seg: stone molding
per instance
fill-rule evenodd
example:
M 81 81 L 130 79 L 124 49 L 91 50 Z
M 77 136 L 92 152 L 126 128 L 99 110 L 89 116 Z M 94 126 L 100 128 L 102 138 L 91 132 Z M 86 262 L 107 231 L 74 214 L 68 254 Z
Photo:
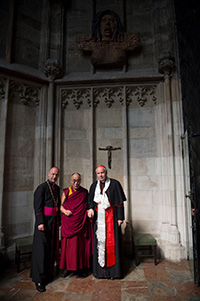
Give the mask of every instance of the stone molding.
M 91 108 L 92 102 L 96 108 L 102 101 L 110 109 L 115 102 L 121 103 L 122 107 L 126 103 L 128 107 L 132 103 L 136 101 L 140 107 L 146 106 L 147 102 L 152 102 L 155 106 L 157 103 L 157 85 L 152 84 L 150 85 L 127 85 L 113 86 L 93 87 L 89 87 L 83 88 L 79 87 L 69 88 L 61 88 L 61 99 L 62 107 L 65 109 L 69 103 L 73 103 L 74 107 L 78 110 L 85 102 Z

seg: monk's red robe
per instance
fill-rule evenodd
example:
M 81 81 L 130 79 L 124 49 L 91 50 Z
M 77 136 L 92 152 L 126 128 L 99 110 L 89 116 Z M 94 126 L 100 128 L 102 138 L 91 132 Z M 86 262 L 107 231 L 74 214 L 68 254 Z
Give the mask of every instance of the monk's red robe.
M 85 188 L 81 187 L 76 191 L 74 191 L 72 186 L 64 190 L 66 198 L 63 206 L 66 210 L 70 210 L 73 214 L 69 217 L 62 213 L 61 222 L 61 248 L 60 269 L 66 269 L 72 271 L 76 271 L 80 269 L 89 268 L 90 262 L 90 257 L 92 253 L 92 228 L 91 223 L 87 216 L 87 208 L 88 192 Z

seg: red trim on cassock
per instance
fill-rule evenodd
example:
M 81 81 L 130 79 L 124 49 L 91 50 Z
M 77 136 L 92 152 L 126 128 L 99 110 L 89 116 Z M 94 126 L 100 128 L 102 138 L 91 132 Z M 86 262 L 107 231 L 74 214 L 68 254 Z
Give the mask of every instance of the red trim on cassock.
M 105 210 L 106 216 L 106 244 L 107 256 L 106 263 L 107 267 L 111 267 L 111 266 L 115 265 L 115 242 L 114 231 L 113 214 L 113 207 L 110 207 Z

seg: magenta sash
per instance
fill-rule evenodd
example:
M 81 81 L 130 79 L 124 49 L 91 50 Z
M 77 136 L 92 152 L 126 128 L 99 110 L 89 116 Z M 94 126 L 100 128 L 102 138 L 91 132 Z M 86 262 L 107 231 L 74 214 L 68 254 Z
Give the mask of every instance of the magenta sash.
M 44 206 L 44 215 L 47 216 L 53 216 L 53 217 L 57 216 L 57 212 L 56 208 L 48 207 Z

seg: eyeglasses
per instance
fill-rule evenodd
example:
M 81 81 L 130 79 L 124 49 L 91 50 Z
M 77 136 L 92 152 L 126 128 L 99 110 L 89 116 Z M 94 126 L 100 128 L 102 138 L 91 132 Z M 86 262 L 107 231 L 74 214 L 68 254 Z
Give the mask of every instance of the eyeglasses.
M 79 179 L 77 180 L 73 179 L 72 182 L 74 183 L 78 182 L 76 183 L 80 183 L 81 180 Z

